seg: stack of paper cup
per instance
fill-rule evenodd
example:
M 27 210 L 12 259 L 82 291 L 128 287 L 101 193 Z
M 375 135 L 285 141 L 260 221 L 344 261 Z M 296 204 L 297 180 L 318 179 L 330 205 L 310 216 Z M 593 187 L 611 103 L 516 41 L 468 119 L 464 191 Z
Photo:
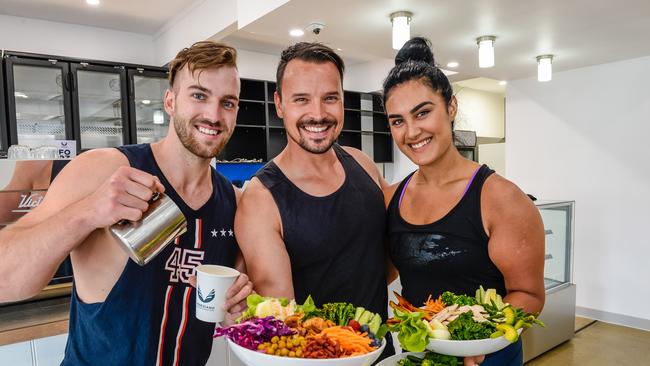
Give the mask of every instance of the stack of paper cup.
M 216 323 L 224 320 L 225 310 L 222 308 L 226 300 L 226 292 L 240 274 L 237 270 L 224 266 L 204 264 L 196 267 L 197 280 L 196 297 L 196 316 L 199 320 Z

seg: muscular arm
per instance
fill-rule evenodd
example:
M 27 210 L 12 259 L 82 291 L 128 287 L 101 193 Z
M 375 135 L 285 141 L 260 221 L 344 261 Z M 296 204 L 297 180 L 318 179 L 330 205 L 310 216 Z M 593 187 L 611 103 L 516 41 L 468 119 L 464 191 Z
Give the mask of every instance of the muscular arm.
M 43 202 L 33 211 L 0 232 L 0 274 L 7 279 L 0 284 L 0 301 L 10 301 L 28 298 L 40 291 L 49 281 L 64 258 L 83 243 L 86 238 L 98 228 L 106 227 L 122 219 L 138 220 L 148 206 L 146 202 L 152 193 L 147 187 L 155 187 L 164 190 L 160 183 L 153 183 L 153 178 L 147 174 L 127 167 L 128 163 L 125 157 L 115 149 L 98 149 L 83 154 L 67 165 L 50 187 Z M 143 181 L 145 186 L 140 185 L 131 179 Z
M 499 176 L 493 174 L 485 183 L 481 200 L 484 225 L 490 238 L 489 243 L 489 256 L 504 276 L 506 288 L 508 293 L 504 300 L 518 307 L 522 307 L 528 312 L 541 312 L 545 299 L 544 276 L 544 231 L 541 215 L 530 199 L 514 184 Z
M 294 293 L 290 260 L 282 236 L 280 215 L 270 192 L 264 187 L 260 181 L 254 178 L 247 186 L 239 203 L 235 219 L 235 233 L 246 264 L 249 276 L 257 293 L 267 296 L 294 298 Z

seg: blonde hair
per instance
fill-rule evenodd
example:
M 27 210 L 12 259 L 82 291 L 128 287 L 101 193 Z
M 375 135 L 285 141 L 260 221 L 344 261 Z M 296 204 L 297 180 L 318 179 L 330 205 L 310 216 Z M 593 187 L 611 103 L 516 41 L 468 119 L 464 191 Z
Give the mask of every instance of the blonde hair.
M 200 41 L 187 48 L 182 49 L 169 64 L 169 83 L 172 88 L 177 74 L 187 64 L 191 75 L 197 70 L 201 71 L 207 69 L 225 67 L 232 67 L 236 68 L 237 51 L 233 48 L 224 44 L 211 41 Z

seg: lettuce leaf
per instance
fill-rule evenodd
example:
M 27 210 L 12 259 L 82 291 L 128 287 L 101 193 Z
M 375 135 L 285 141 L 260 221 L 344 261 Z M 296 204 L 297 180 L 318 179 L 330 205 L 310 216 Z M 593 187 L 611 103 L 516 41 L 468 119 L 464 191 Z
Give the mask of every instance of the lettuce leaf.
M 255 317 L 257 305 L 258 305 L 265 301 L 274 298 L 272 297 L 264 297 L 257 294 L 251 294 L 246 298 L 248 308 L 237 320 L 237 322 L 241 322 L 243 320 Z M 289 304 L 289 300 L 286 298 L 278 298 L 278 300 L 282 306 L 286 306 Z
M 402 348 L 408 351 L 415 352 L 421 352 L 425 350 L 430 338 L 427 326 L 422 321 L 423 314 L 419 312 L 414 312 L 408 313 L 397 310 L 394 310 L 394 318 L 399 319 L 400 323 L 393 326 L 392 327 L 391 331 L 398 331 L 398 339 Z
M 298 305 L 296 309 L 296 312 L 302 313 L 306 315 L 315 312 L 317 309 L 311 295 L 308 295 L 307 299 L 305 301 L 302 305 Z

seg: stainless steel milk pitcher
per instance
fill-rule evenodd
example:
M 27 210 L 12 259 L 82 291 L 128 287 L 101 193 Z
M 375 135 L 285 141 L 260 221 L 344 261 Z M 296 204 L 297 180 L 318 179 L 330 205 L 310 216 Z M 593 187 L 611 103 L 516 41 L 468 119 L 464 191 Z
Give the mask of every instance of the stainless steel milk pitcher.
M 148 263 L 170 243 L 177 237 L 186 232 L 187 228 L 187 222 L 185 217 L 176 204 L 166 195 L 162 193 L 156 193 L 149 203 L 149 207 L 140 220 L 136 222 L 123 220 L 113 225 L 109 228 L 110 232 L 126 251 L 131 259 L 142 266 Z

